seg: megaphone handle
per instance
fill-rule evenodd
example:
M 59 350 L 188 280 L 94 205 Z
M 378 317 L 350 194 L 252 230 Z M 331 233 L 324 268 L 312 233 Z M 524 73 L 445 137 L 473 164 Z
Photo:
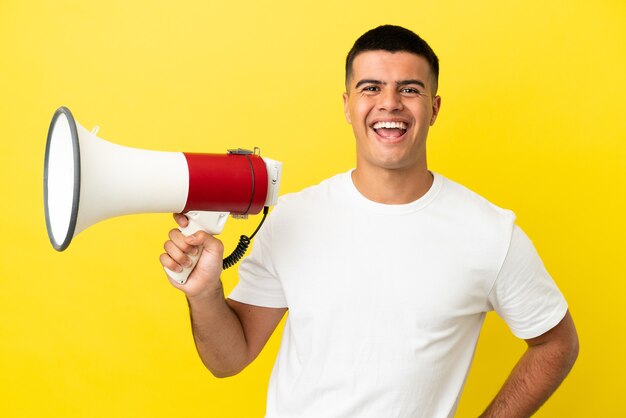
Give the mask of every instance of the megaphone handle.
M 189 224 L 183 228 L 179 228 L 183 235 L 188 236 L 200 230 L 207 232 L 213 235 L 217 235 L 222 232 L 229 213 L 230 212 L 216 212 L 194 211 L 185 214 L 189 220 Z M 188 255 L 192 262 L 191 267 L 183 267 L 182 272 L 175 272 L 168 269 L 164 268 L 168 276 L 178 283 L 183 284 L 186 282 L 190 274 L 195 267 L 199 258 L 199 254 L 196 256 Z

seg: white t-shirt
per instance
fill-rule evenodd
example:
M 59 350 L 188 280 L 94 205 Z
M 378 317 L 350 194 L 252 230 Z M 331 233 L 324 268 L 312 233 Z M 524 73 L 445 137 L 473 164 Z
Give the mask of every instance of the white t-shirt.
M 239 266 L 240 281 L 229 298 L 257 306 L 289 308 L 280 350 L 270 379 L 266 418 L 401 417 L 453 417 L 466 378 L 486 311 L 496 310 L 517 337 L 527 339 L 546 333 L 564 317 L 568 306 L 525 234 L 514 223 L 514 213 L 499 208 L 464 187 L 435 173 L 432 188 L 418 200 L 404 205 L 384 205 L 367 200 L 355 189 L 348 171 L 298 193 L 283 196 L 256 239 L 252 252 Z

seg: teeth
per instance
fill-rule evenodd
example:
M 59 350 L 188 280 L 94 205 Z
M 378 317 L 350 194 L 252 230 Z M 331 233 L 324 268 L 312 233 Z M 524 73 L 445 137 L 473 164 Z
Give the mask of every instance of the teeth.
M 375 129 L 379 129 L 383 128 L 392 129 L 397 128 L 406 130 L 406 123 L 402 122 L 378 122 L 374 124 L 373 128 Z

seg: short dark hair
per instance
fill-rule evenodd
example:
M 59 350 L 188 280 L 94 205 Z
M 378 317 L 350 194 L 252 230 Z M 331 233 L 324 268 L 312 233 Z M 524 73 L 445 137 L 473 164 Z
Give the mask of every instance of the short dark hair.
M 433 50 L 423 39 L 413 32 L 400 26 L 388 25 L 383 25 L 370 30 L 358 38 L 349 52 L 346 59 L 345 76 L 346 84 L 352 73 L 352 64 L 357 55 L 366 51 L 381 50 L 392 52 L 398 52 L 402 51 L 412 53 L 422 57 L 426 59 L 434 76 L 435 82 L 435 92 L 437 87 L 439 72 L 439 62 L 437 57 Z

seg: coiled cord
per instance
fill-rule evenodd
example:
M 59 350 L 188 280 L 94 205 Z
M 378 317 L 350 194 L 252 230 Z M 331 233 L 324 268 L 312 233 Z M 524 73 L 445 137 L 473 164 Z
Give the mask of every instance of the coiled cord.
M 243 258 L 249 246 L 251 241 L 257 233 L 262 225 L 266 218 L 268 213 L 269 207 L 265 206 L 263 210 L 263 217 L 256 229 L 250 237 L 243 235 L 240 236 L 240 239 L 236 247 L 230 255 L 226 257 L 223 261 L 223 269 L 227 269 L 235 265 L 239 261 Z

